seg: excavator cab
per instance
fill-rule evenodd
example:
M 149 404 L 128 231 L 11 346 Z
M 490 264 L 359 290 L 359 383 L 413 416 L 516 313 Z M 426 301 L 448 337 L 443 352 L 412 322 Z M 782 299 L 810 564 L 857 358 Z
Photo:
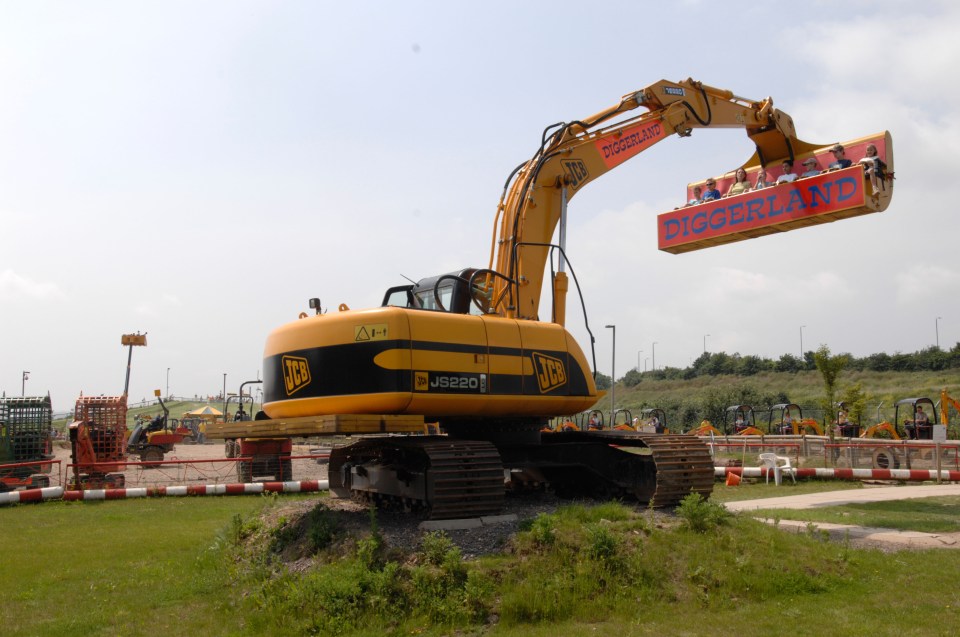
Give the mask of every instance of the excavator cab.
M 602 411 L 596 409 L 588 411 L 586 431 L 604 430 L 604 415 Z
M 480 315 L 488 313 L 490 305 L 488 296 L 484 294 L 485 286 L 476 275 L 480 272 L 472 267 L 461 270 L 423 279 L 413 284 L 392 287 L 386 291 L 382 304 L 383 308 L 390 306 L 448 312 L 452 313 Z
M 932 440 L 936 414 L 936 409 L 932 400 L 928 398 L 908 398 L 895 402 L 895 416 L 894 423 L 897 427 L 902 423 L 905 434 L 905 438 L 919 440 Z
M 617 409 L 614 414 L 612 425 L 614 430 L 620 430 L 633 431 L 635 430 L 632 423 L 633 419 L 632 414 L 629 409 Z
M 755 422 L 754 409 L 749 405 L 734 405 L 727 408 L 725 412 L 724 423 L 724 432 L 728 434 L 746 434 L 751 429 L 755 429 Z
M 854 422 L 849 419 L 849 407 L 846 402 L 841 401 L 836 404 L 837 408 L 836 419 L 835 421 L 839 432 L 842 437 L 860 437 L 860 422 Z
M 771 434 L 790 435 L 799 433 L 799 427 L 802 420 L 802 411 L 799 405 L 790 403 L 779 403 L 771 406 L 769 414 L 767 431 Z
M 663 409 L 659 408 L 647 408 L 640 411 L 640 426 L 639 430 L 647 431 L 643 427 L 650 427 L 654 433 L 661 434 L 666 432 L 666 415 Z

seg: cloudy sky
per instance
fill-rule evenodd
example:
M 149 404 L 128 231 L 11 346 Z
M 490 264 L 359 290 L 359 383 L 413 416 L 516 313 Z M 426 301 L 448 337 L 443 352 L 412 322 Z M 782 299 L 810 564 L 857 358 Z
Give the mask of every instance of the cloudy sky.
M 585 294 L 600 372 L 611 373 L 611 323 L 617 326 L 616 376 L 637 365 L 686 366 L 706 349 L 774 357 L 826 344 L 836 353 L 910 352 L 960 341 L 960 275 L 954 158 L 960 156 L 959 5 L 945 0 L 911 4 L 884 0 L 811 1 L 791 4 L 698 1 L 577 3 L 559 0 L 459 2 L 191 1 L 136 2 L 1 2 L 0 13 L 0 391 L 20 396 L 24 370 L 28 396 L 50 392 L 56 410 L 67 410 L 80 393 L 116 395 L 123 389 L 127 352 L 120 344 L 121 333 L 148 332 L 148 347 L 134 350 L 130 396 L 136 401 L 159 389 L 177 395 L 214 394 L 258 377 L 267 332 L 305 311 L 309 297 L 320 297 L 325 308 L 378 306 L 386 287 L 467 266 L 487 266 L 495 207 L 509 172 L 537 149 L 544 126 L 589 115 L 658 80 L 693 78 L 754 100 L 772 95 L 775 105 L 793 117 L 802 140 L 825 144 L 891 130 L 896 156 L 896 194 L 887 212 L 682 255 L 657 251 L 656 215 L 683 202 L 686 183 L 739 166 L 753 151 L 742 131 L 698 131 L 690 139 L 669 139 L 591 184 L 571 204 L 568 252 Z M 571 332 L 588 349 L 583 320 L 571 312 Z

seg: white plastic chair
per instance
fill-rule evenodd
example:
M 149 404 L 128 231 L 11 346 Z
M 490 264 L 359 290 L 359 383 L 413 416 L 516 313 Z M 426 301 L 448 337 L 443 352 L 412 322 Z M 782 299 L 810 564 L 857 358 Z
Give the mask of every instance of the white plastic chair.
M 779 456 L 773 453 L 763 453 L 758 455 L 763 467 L 766 467 L 766 482 L 769 483 L 770 472 L 774 473 L 775 483 L 778 487 L 781 485 L 783 473 L 788 473 L 795 485 L 796 481 L 793 468 L 789 457 Z

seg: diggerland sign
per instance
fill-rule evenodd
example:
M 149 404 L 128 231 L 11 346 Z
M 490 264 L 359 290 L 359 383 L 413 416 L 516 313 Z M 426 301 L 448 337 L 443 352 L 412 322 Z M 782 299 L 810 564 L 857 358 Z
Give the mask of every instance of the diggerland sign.
M 658 216 L 658 237 L 659 249 L 670 252 L 681 252 L 740 240 L 749 236 L 786 230 L 819 222 L 816 218 L 823 217 L 822 222 L 833 220 L 828 215 L 865 206 L 864 180 L 862 168 L 855 165 L 850 168 L 676 210 Z M 863 212 L 874 212 L 866 208 Z
M 643 122 L 627 128 L 615 134 L 598 139 L 594 144 L 607 168 L 612 168 L 635 156 L 651 146 L 667 137 L 662 122 L 658 119 Z

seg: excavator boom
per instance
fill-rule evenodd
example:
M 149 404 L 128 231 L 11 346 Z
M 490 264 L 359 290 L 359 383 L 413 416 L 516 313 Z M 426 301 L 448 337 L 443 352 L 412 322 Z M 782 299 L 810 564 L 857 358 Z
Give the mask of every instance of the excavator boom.
M 587 184 L 672 135 L 690 136 L 696 128 L 739 128 L 745 131 L 757 150 L 743 166 L 758 167 L 811 154 L 824 147 L 798 140 L 792 117 L 774 107 L 772 98 L 753 100 L 737 96 L 731 92 L 688 79 L 680 82 L 662 81 L 623 96 L 619 103 L 582 120 L 558 124 L 552 134 L 545 133 L 543 143 L 532 158 L 518 168 L 511 177 L 498 205 L 489 267 L 505 276 L 490 279 L 497 305 L 490 311 L 503 315 L 538 320 L 543 277 L 553 234 L 566 212 L 567 203 Z M 555 308 L 553 321 L 563 324 L 564 307 Z M 886 149 L 888 167 L 892 171 L 891 149 Z M 882 203 L 884 208 L 890 199 L 887 195 Z M 633 111 L 647 109 L 638 114 Z

